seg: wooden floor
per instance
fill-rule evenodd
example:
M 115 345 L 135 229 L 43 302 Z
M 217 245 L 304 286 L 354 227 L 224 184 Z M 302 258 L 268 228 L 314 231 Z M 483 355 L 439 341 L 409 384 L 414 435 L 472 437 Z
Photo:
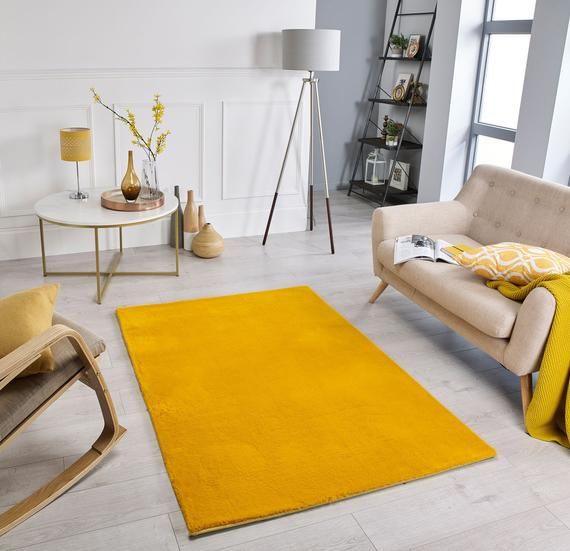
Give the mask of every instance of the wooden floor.
M 375 550 L 569 550 L 570 542 L 570 455 L 563 447 L 534 440 L 523 433 L 517 379 L 425 312 L 389 288 L 374 306 L 366 302 L 378 283 L 371 271 L 370 232 L 371 206 L 338 193 L 333 198 L 337 255 L 328 254 L 325 218 L 319 210 L 317 232 L 270 236 L 267 248 L 261 247 L 259 238 L 227 239 L 225 255 L 215 260 L 201 260 L 185 253 L 181 260 L 182 277 L 125 278 L 113 280 L 102 307 L 94 304 L 94 281 L 89 278 L 62 278 L 58 310 L 90 327 L 106 339 L 108 349 L 100 362 L 123 425 L 129 429 L 124 439 L 99 467 L 64 496 L 0 539 L 0 550 L 59 551 L 216 551 L 224 549 L 264 551 Z M 189 540 L 113 312 L 119 306 L 253 291 L 301 284 L 311 286 L 499 452 L 497 459 L 305 512 Z M 34 423 L 30 429 L 0 454 L 0 512 L 72 462 L 91 443 L 101 426 L 95 397 L 78 384 Z M 0 295 L 42 284 L 39 259 L 0 263 Z M 125 264 L 149 269 L 169 267 L 172 250 L 165 246 L 127 250 Z M 80 254 L 50 258 L 53 269 L 81 269 L 93 262 L 92 255 Z

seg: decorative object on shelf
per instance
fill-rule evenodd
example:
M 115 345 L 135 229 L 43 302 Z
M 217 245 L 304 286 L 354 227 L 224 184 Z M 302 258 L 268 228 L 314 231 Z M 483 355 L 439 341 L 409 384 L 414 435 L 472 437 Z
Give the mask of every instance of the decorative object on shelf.
M 426 92 L 427 84 L 419 82 L 414 82 L 411 87 L 412 89 L 411 95 L 413 104 L 418 105 L 424 105 L 427 103 L 426 98 Z
M 411 34 L 408 40 L 408 43 L 405 54 L 407 58 L 411 59 L 415 58 L 419 54 L 421 47 L 423 36 L 419 34 Z
M 124 197 L 127 202 L 133 202 L 137 200 L 141 190 L 141 183 L 134 169 L 133 160 L 133 150 L 128 150 L 128 163 L 126 171 L 121 184 L 121 190 Z
M 74 199 L 87 199 L 89 196 L 87 192 L 81 191 L 80 186 L 78 162 L 92 159 L 92 147 L 91 128 L 73 127 L 60 129 L 60 152 L 61 160 L 66 161 L 71 161 L 76 163 L 77 191 L 70 193 L 69 198 Z
M 158 196 L 159 188 L 156 165 L 157 157 L 165 151 L 167 137 L 171 134 L 171 130 L 161 131 L 161 125 L 163 121 L 165 106 L 160 100 L 160 94 L 154 94 L 152 107 L 153 119 L 153 125 L 147 139 L 143 137 L 143 133 L 138 129 L 135 114 L 128 108 L 126 112 L 126 116 L 121 115 L 111 107 L 105 104 L 95 90 L 91 88 L 94 101 L 102 106 L 113 114 L 117 119 L 128 127 L 133 137 L 131 143 L 141 148 L 144 152 L 147 158 L 143 163 L 143 186 L 141 196 L 145 199 L 151 199 Z
M 184 238 L 183 219 L 184 217 L 180 201 L 180 189 L 178 185 L 174 185 L 174 194 L 178 202 L 177 215 L 173 213 L 171 217 L 170 234 L 170 247 L 176 247 L 176 234 L 178 230 L 178 247 L 183 249 Z M 178 219 L 175 217 L 178 216 Z
M 385 142 L 387 135 L 387 133 L 386 128 L 389 120 L 389 116 L 385 114 L 384 118 L 381 133 L 381 137 Z
M 386 133 L 387 131 L 386 140 L 386 146 L 391 147 L 396 147 L 403 129 L 403 124 L 395 121 L 393 119 L 389 119 L 386 126 Z
M 392 34 L 389 40 L 391 56 L 396 57 L 402 57 L 404 52 L 408 46 L 408 39 L 402 34 Z
M 160 192 L 158 197 L 154 199 L 148 200 L 141 199 L 140 194 L 136 201 L 127 201 L 125 198 L 121 189 L 114 189 L 102 192 L 100 198 L 101 202 L 101 206 L 110 210 L 129 212 L 138 212 L 152 210 L 161 207 L 165 201 L 164 193 Z
M 314 219 L 313 208 L 314 170 L 314 142 L 315 138 L 314 123 L 316 115 L 323 171 L 325 194 L 325 203 L 327 216 L 331 254 L 335 252 L 334 245 L 327 171 L 324 144 L 320 104 L 318 82 L 318 78 L 315 78 L 315 71 L 338 71 L 340 63 L 340 43 L 341 31 L 330 29 L 286 29 L 282 31 L 283 45 L 283 68 L 300 71 L 308 71 L 308 78 L 303 79 L 298 101 L 283 161 L 263 238 L 262 245 L 266 243 L 286 163 L 293 138 L 306 86 L 308 85 L 310 98 L 310 118 L 308 202 L 309 229 L 313 231 Z
M 394 101 L 403 102 L 407 99 L 410 89 L 410 85 L 413 81 L 413 74 L 409 73 L 400 73 L 397 78 L 395 86 L 392 91 L 392 98 Z
M 205 209 L 204 205 L 199 205 L 198 210 L 198 225 L 200 231 L 206 223 Z
M 386 162 L 379 149 L 374 149 L 367 157 L 365 171 L 365 182 L 372 185 L 379 185 L 384 183 L 385 178 Z
M 192 241 L 192 252 L 197 256 L 201 258 L 213 258 L 222 254 L 224 245 L 222 236 L 215 230 L 211 223 L 206 223 Z
M 390 171 L 392 174 L 390 181 L 390 186 L 396 189 L 403 191 L 407 191 L 410 171 L 410 164 L 401 161 L 397 161 L 395 167 L 393 167 L 394 162 L 392 159 L 390 162 Z
M 184 233 L 183 239 L 184 245 L 184 249 L 190 251 L 192 250 L 192 242 L 194 237 L 199 231 L 198 207 L 194 199 L 194 190 L 188 190 L 187 195 L 187 200 L 184 212 L 184 225 L 183 223 Z

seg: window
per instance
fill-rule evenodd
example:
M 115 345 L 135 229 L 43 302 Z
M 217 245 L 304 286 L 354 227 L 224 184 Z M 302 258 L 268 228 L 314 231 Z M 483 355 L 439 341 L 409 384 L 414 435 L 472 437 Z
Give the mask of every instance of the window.
M 530 36 L 536 0 L 487 0 L 486 17 L 483 32 L 474 113 L 469 148 L 468 163 L 466 170 L 468 176 L 474 166 L 484 163 L 493 164 L 510 168 L 512 160 L 530 40 Z

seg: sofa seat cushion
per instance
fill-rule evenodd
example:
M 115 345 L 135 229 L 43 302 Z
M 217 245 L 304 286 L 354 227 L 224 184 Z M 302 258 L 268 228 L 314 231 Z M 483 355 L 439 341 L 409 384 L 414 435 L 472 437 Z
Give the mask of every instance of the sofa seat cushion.
M 440 262 L 434 263 L 422 260 L 414 260 L 395 266 L 393 262 L 394 248 L 394 240 L 387 240 L 378 244 L 378 259 L 384 268 L 394 273 L 400 278 L 426 296 L 490 337 L 507 339 L 511 335 L 520 307 L 519 303 L 506 298 L 495 290 L 488 288 L 480 277 L 463 267 Z M 482 246 L 467 236 L 459 234 L 450 235 L 432 235 L 436 239 L 443 239 L 453 244 L 464 244 L 474 247 Z
M 41 405 L 80 371 L 84 368 L 73 347 L 67 339 L 55 344 L 52 348 L 53 355 L 56 367 L 54 371 L 36 374 L 12 380 L 4 389 L 0 390 L 0 442 Z M 55 313 L 52 322 L 67 325 L 81 334 L 94 356 L 100 355 L 105 349 L 104 341 L 90 331 L 69 320 Z

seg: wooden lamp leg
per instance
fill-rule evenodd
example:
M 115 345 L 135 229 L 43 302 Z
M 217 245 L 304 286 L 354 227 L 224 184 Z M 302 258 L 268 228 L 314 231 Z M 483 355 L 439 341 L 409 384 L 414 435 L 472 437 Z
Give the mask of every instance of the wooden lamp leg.
M 382 281 L 380 281 L 379 285 L 371 296 L 368 303 L 372 304 L 376 302 L 376 301 L 385 290 L 388 286 L 388 284 Z
M 525 416 L 529 405 L 532 399 L 533 393 L 533 388 L 532 373 L 525 375 L 520 377 L 521 397 L 522 406 L 523 412 L 523 416 Z

